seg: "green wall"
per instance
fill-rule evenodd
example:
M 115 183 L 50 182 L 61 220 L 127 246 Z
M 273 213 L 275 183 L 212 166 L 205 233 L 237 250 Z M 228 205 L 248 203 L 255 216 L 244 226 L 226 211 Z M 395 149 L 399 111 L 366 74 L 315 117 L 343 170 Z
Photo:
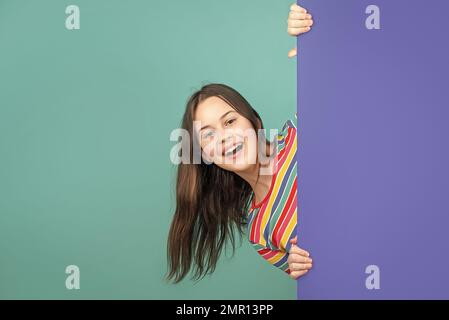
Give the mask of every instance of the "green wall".
M 291 1 L 253 0 L 196 0 L 188 1 L 50 0 L 34 1 L 0 0 L 0 299 L 94 299 L 296 299 L 296 282 L 263 260 L 244 239 L 233 258 L 223 256 L 214 274 L 197 283 L 188 280 L 178 285 L 167 284 L 162 280 L 166 269 L 166 239 L 174 207 L 174 189 L 175 167 L 169 162 L 169 153 L 174 144 L 169 139 L 170 132 L 179 125 L 187 97 L 204 83 L 221 81 L 238 89 L 260 113 L 267 128 L 278 128 L 296 111 L 296 59 L 287 59 L 287 53 L 297 41 L 286 33 L 286 21 Z M 81 290 L 67 290 L 65 268 L 73 263 L 81 269 Z M 81 13 L 81 30 L 67 30 L 65 7 L 72 4 L 78 5 Z

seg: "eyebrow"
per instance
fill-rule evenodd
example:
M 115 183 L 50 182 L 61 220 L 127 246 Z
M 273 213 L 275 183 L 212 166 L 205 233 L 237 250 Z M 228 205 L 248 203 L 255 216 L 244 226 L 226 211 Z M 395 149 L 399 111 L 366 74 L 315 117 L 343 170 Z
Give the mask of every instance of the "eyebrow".
M 224 118 L 224 117 L 230 113 L 235 112 L 235 110 L 231 110 L 227 112 L 220 117 L 220 120 Z M 206 128 L 211 127 L 210 125 L 205 125 L 207 126 L 203 126 L 200 130 L 200 131 Z

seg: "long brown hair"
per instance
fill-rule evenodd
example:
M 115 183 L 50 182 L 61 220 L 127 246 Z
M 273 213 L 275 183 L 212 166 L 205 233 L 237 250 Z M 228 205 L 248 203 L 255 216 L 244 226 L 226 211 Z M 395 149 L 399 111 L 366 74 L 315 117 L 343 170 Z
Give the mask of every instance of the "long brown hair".
M 186 164 L 182 163 L 178 165 L 176 185 L 176 208 L 169 232 L 167 245 L 168 271 L 166 279 L 178 284 L 189 272 L 190 268 L 194 269 L 193 280 L 200 280 L 205 276 L 214 272 L 219 257 L 229 238 L 232 245 L 232 257 L 235 251 L 235 241 L 234 232 L 236 228 L 240 239 L 245 230 L 246 220 L 246 213 L 252 197 L 252 188 L 245 180 L 235 173 L 221 168 L 214 164 L 206 164 L 201 158 L 201 163 L 193 164 L 193 141 L 190 145 L 190 162 Z M 212 83 L 205 85 L 188 99 L 184 115 L 181 124 L 182 128 L 188 131 L 191 139 L 195 139 L 193 123 L 196 106 L 209 97 L 215 96 L 222 99 L 241 115 L 250 121 L 256 132 L 263 127 L 263 123 L 259 115 L 242 95 L 232 88 L 223 84 Z

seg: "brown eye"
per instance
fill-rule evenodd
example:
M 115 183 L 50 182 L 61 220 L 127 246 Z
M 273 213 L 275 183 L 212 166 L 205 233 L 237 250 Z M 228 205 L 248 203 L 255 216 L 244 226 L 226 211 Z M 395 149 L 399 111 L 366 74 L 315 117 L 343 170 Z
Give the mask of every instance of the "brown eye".
M 231 119 L 226 122 L 226 126 L 233 123 L 236 119 Z

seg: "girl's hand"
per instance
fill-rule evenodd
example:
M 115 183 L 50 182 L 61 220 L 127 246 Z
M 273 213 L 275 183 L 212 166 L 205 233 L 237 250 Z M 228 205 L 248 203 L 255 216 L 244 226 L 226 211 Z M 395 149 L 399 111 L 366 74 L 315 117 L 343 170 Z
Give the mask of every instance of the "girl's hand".
M 307 273 L 312 267 L 312 259 L 310 258 L 310 254 L 306 251 L 300 248 L 296 245 L 297 241 L 297 236 L 289 241 L 293 244 L 290 249 L 288 259 L 288 263 L 290 271 L 290 277 L 295 280 Z
M 307 10 L 301 7 L 295 3 L 290 6 L 290 11 L 287 22 L 288 22 L 288 26 L 287 30 L 289 34 L 293 36 L 297 36 L 303 33 L 310 31 L 312 24 L 313 24 L 312 15 L 307 13 Z M 297 50 L 298 49 L 294 48 L 288 52 L 288 57 L 293 57 L 297 55 Z

